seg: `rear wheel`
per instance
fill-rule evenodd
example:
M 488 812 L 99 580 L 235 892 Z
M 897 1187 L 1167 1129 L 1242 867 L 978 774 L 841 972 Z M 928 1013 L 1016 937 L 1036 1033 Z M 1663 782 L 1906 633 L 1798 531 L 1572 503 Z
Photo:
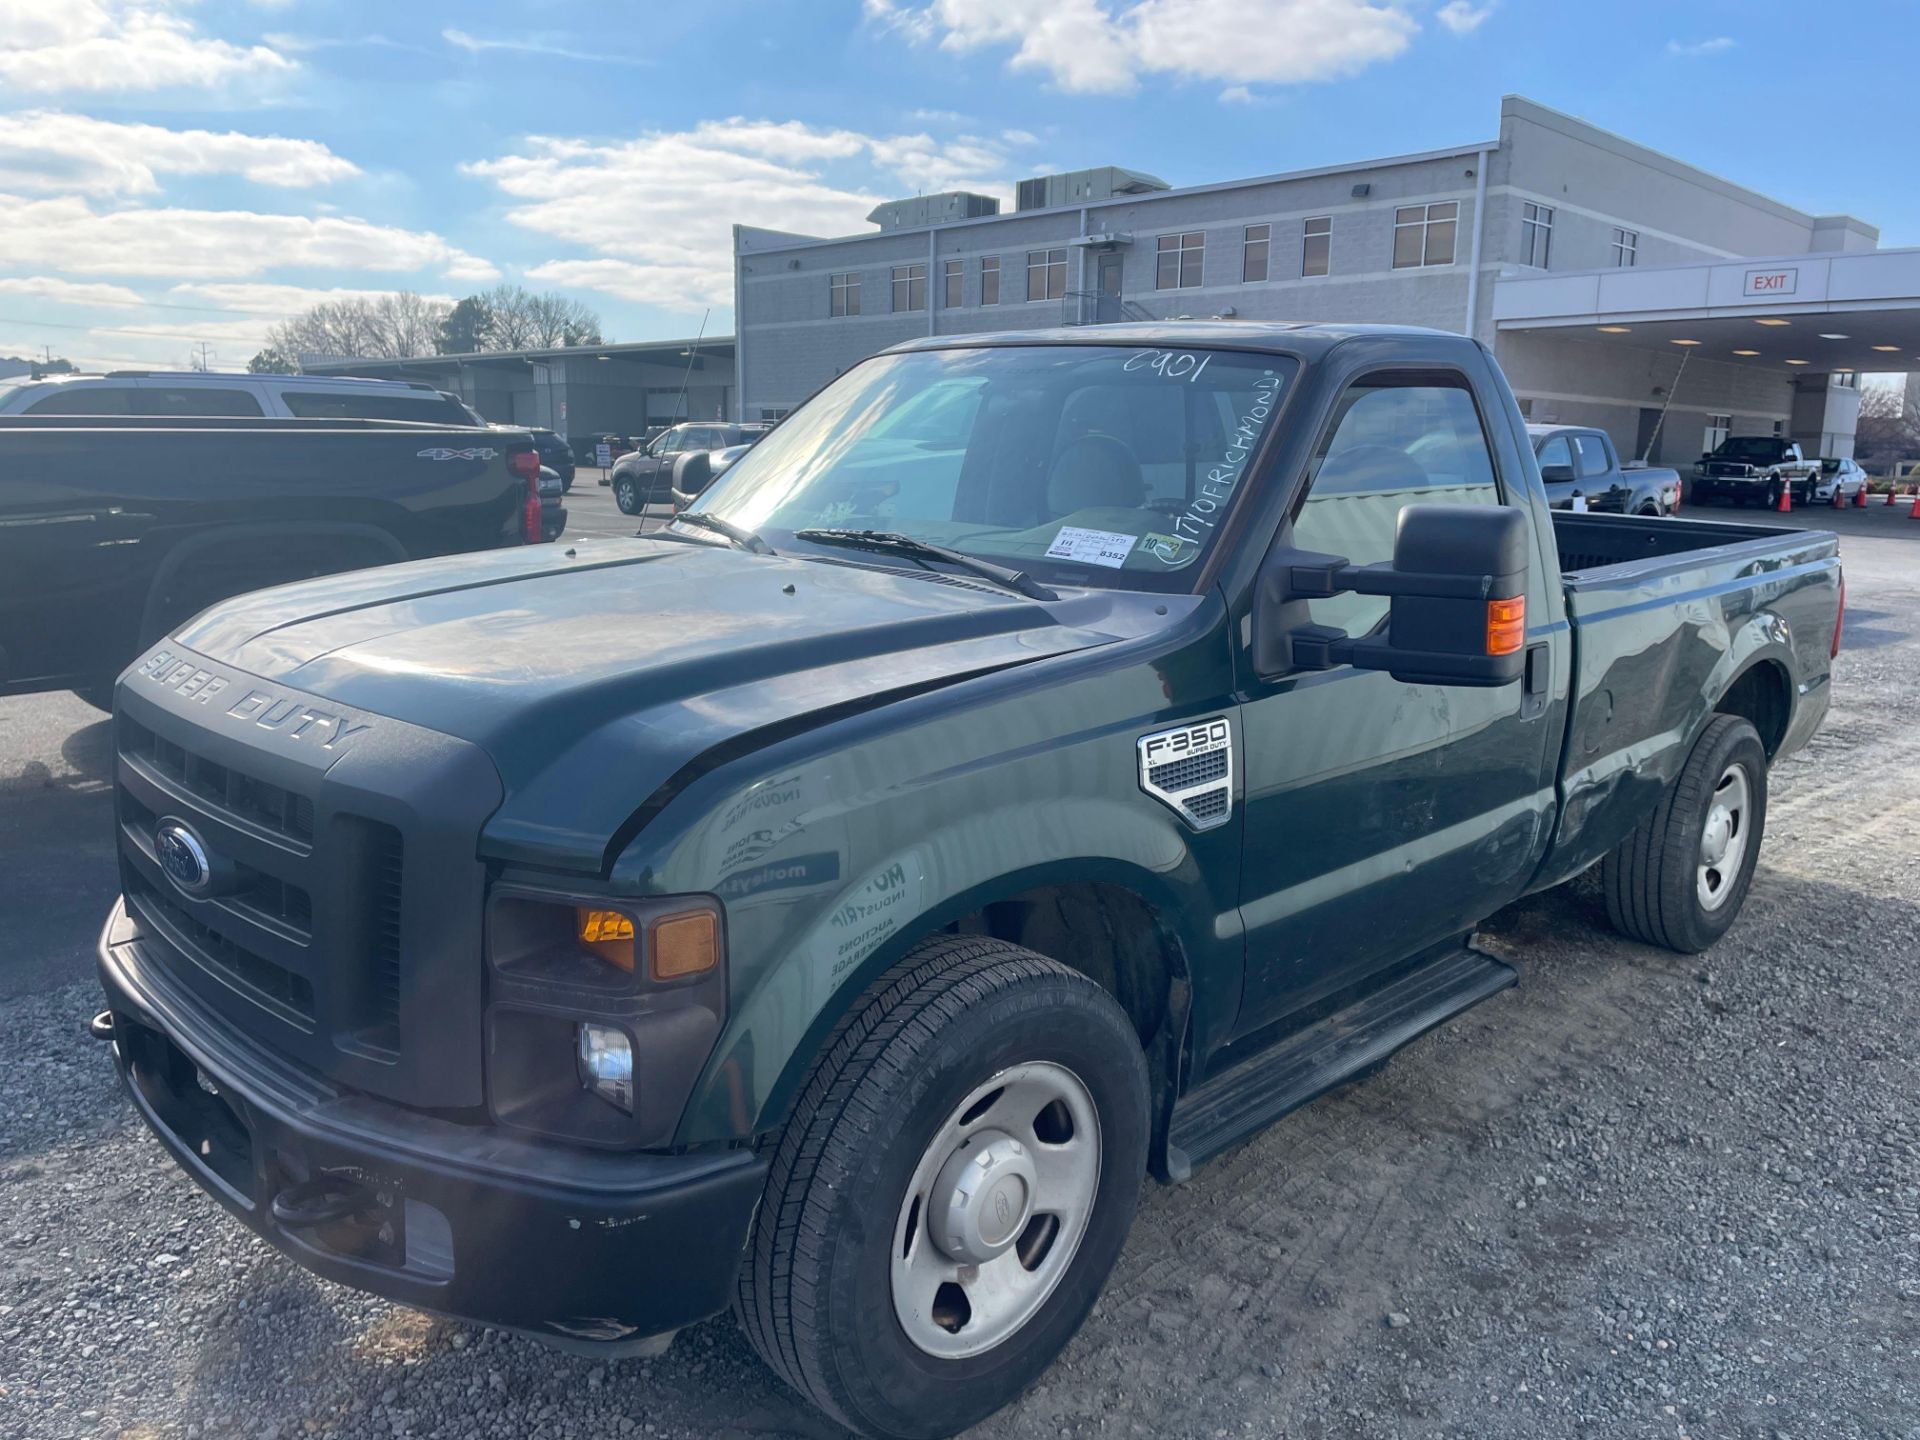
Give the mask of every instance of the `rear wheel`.
M 613 484 L 614 494 L 618 507 L 623 514 L 632 515 L 640 513 L 642 507 L 636 483 L 631 475 L 616 475 Z
M 1603 884 L 1609 916 L 1616 928 L 1636 940 L 1688 954 L 1706 949 L 1731 927 L 1747 897 L 1764 832 L 1767 797 L 1767 754 L 1755 728 L 1743 717 L 1720 714 L 1711 721 L 1656 808 L 1603 863 Z
M 948 937 L 924 945 L 879 983 L 818 1065 L 776 1150 L 740 1285 L 737 1311 L 752 1344 L 776 1373 L 835 1419 L 862 1434 L 923 1439 L 962 1431 L 1012 1400 L 1037 1378 L 1083 1322 L 1124 1245 L 1146 1167 L 1148 1092 L 1145 1063 L 1130 1021 L 1109 994 L 1087 978 L 1039 955 L 994 940 Z

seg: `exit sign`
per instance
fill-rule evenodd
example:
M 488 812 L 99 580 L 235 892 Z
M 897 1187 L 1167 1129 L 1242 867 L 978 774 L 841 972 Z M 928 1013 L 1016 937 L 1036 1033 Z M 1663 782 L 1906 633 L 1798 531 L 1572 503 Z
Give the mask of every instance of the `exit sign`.
M 1765 297 L 1795 294 L 1797 287 L 1797 268 L 1761 269 L 1748 270 L 1745 274 L 1744 295 L 1750 297 Z

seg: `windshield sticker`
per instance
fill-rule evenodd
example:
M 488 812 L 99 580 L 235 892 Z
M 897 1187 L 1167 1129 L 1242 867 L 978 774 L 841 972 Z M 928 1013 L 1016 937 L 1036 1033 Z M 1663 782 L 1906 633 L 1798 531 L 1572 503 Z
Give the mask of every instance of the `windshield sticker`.
M 1217 464 L 1208 469 L 1186 511 L 1176 519 L 1174 528 L 1176 536 L 1197 541 L 1217 525 L 1219 515 L 1230 500 L 1277 399 L 1282 381 L 1277 375 L 1267 371 L 1254 385 L 1251 401 L 1236 426 L 1228 447 Z
M 1075 527 L 1062 527 L 1045 553 L 1047 557 L 1098 565 L 1109 568 L 1121 568 L 1134 547 L 1138 537 L 1128 534 Z
M 1182 565 L 1190 559 L 1193 549 L 1199 542 L 1178 536 L 1150 532 L 1141 539 L 1141 548 L 1156 559 L 1170 566 Z
M 1190 353 L 1149 350 L 1135 353 L 1123 364 L 1123 371 L 1150 370 L 1168 379 L 1185 379 L 1191 383 L 1197 381 L 1210 362 L 1212 356 L 1200 357 Z

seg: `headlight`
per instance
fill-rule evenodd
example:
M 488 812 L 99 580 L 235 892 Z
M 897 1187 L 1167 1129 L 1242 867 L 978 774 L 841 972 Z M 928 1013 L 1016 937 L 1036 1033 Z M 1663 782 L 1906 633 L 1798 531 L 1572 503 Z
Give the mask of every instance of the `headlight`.
M 577 1061 L 583 1087 L 629 1114 L 634 1110 L 632 1048 L 625 1034 L 612 1027 L 585 1021 L 577 1027 Z
M 487 903 L 487 1094 L 498 1122 L 555 1138 L 620 1148 L 670 1144 L 683 1107 L 719 1033 L 727 1010 L 726 917 L 717 899 L 699 895 L 641 898 L 550 891 L 508 881 L 494 886 Z

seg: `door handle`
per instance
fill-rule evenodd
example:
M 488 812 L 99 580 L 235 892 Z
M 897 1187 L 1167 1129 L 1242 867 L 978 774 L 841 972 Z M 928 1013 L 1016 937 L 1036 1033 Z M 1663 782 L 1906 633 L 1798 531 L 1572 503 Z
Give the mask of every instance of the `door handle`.
M 1529 645 L 1525 651 L 1521 718 L 1530 719 L 1544 712 L 1551 681 L 1551 655 L 1549 643 L 1543 641 Z

